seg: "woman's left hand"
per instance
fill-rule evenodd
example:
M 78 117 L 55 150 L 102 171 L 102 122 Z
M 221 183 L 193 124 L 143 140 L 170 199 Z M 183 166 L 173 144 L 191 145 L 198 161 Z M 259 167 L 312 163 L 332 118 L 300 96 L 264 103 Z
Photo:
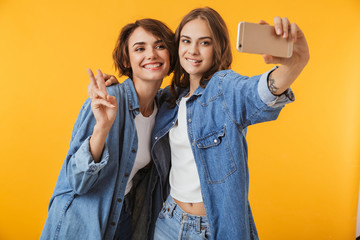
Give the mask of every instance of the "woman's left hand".
M 266 63 L 271 64 L 280 64 L 285 65 L 289 67 L 299 67 L 304 68 L 309 60 L 309 50 L 307 42 L 304 34 L 300 28 L 295 23 L 291 23 L 286 17 L 282 18 L 278 17 L 274 17 L 274 26 L 276 34 L 285 38 L 290 38 L 290 40 L 294 42 L 293 50 L 293 54 L 290 58 L 286 58 L 276 57 L 270 55 L 264 54 L 263 57 Z M 267 24 L 264 20 L 260 20 L 259 24 Z

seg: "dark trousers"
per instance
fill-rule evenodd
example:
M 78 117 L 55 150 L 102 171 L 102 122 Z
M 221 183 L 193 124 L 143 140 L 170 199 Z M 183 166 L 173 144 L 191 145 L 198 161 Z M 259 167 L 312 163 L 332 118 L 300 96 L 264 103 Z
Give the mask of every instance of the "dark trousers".
M 132 230 L 132 214 L 129 199 L 129 194 L 127 194 L 124 199 L 124 200 L 120 217 L 117 227 L 115 235 L 114 240 L 131 240 Z

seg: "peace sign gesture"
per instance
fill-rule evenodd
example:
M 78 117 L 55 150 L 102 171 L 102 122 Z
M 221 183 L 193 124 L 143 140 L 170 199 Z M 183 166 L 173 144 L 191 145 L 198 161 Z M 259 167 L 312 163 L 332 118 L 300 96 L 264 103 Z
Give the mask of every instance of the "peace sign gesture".
M 116 117 L 117 107 L 118 107 L 116 97 L 108 95 L 106 88 L 104 79 L 103 74 L 98 68 L 97 70 L 97 74 L 95 77 L 90 69 L 87 69 L 90 78 L 90 82 L 89 87 L 91 87 L 93 91 L 89 92 L 89 96 L 91 99 L 91 107 L 96 120 L 96 124 L 99 128 L 104 130 L 108 132 L 112 126 L 113 123 Z

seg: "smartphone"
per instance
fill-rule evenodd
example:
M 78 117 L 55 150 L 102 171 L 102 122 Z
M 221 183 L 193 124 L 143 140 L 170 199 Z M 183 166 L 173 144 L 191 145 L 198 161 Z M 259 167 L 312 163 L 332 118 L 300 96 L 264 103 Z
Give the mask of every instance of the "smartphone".
M 237 47 L 237 51 L 242 52 L 260 54 L 268 54 L 273 56 L 280 57 L 288 58 L 292 56 L 293 48 L 293 43 L 289 38 L 285 39 L 281 36 L 276 35 L 274 27 L 269 25 L 258 24 L 246 22 L 241 22 L 238 24 Z

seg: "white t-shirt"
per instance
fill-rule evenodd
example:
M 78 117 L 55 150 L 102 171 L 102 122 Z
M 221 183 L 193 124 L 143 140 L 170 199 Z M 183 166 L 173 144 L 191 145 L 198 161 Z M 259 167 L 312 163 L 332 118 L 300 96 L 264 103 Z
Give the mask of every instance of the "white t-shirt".
M 158 110 L 155 102 L 154 104 L 154 111 L 149 117 L 145 117 L 140 113 L 136 116 L 134 120 L 137 133 L 138 141 L 138 148 L 134 164 L 128 180 L 125 192 L 125 196 L 131 189 L 133 184 L 132 178 L 136 175 L 137 171 L 146 166 L 151 160 L 151 156 L 150 152 L 151 146 L 151 136 L 152 132 L 155 122 L 155 118 Z
M 188 136 L 186 115 L 186 101 L 190 98 L 185 98 L 183 97 L 180 102 L 179 106 L 177 123 L 174 126 L 169 133 L 169 138 L 171 150 L 171 166 L 169 178 L 170 188 L 170 195 L 174 198 L 182 202 L 193 203 L 203 202 L 198 173 L 195 161 Z

